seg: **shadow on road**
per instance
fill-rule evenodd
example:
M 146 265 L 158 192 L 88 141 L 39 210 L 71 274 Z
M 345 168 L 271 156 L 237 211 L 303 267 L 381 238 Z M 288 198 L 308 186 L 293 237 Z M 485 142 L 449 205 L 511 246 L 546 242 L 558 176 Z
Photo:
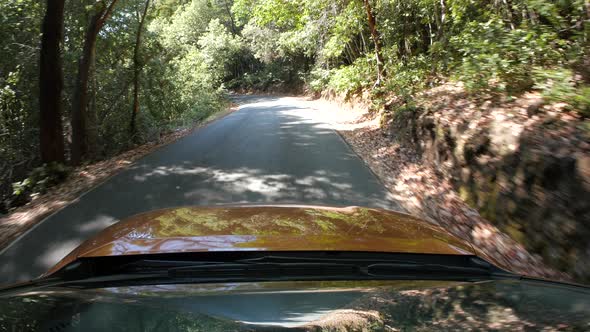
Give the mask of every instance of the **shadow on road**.
M 348 147 L 336 133 L 324 124 L 313 121 L 303 115 L 305 108 L 284 103 L 280 98 L 247 96 L 240 110 L 199 130 L 194 133 L 139 160 L 131 167 L 88 193 L 69 206 L 50 217 L 14 244 L 0 256 L 0 282 L 10 282 L 33 278 L 47 270 L 84 240 L 115 222 L 131 215 L 155 209 L 187 205 L 251 204 L 302 204 L 344 206 L 353 205 L 399 209 L 388 197 L 388 193 L 363 163 Z

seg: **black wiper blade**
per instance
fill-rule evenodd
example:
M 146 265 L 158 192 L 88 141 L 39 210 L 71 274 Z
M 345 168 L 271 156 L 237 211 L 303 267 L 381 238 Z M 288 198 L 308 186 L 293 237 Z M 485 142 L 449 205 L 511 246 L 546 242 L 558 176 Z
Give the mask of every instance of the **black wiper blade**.
M 519 276 L 500 269 L 475 256 L 415 254 L 395 254 L 352 252 L 299 252 L 235 253 L 143 255 L 137 257 L 131 256 L 87 258 L 81 259 L 63 269 L 50 281 L 82 287 L 95 287 L 108 285 L 184 283 L 280 281 L 327 280 L 451 280 L 478 281 L 482 280 L 514 278 Z
M 345 273 L 354 275 L 363 274 L 367 276 L 395 276 L 403 274 L 442 274 L 457 273 L 461 275 L 489 275 L 498 271 L 490 264 L 477 258 L 468 260 L 466 264 L 458 265 L 427 263 L 410 260 L 374 259 L 357 258 L 353 259 L 347 258 L 325 258 L 311 257 L 303 255 L 299 256 L 268 255 L 259 257 L 225 261 L 156 260 L 145 259 L 126 264 L 118 268 L 118 273 L 142 273 L 146 274 L 157 273 L 167 274 L 171 277 L 177 277 L 243 276 L 250 275 L 268 276 L 293 275 L 299 273 L 303 275 L 315 274 L 320 275 Z
M 415 274 L 436 273 L 443 274 L 456 273 L 462 275 L 470 274 L 473 275 L 490 275 L 499 272 L 505 272 L 496 268 L 487 262 L 476 257 L 473 257 L 465 261 L 464 264 L 458 265 L 431 263 L 425 263 L 412 260 L 372 259 L 367 259 L 359 258 L 355 259 L 345 258 L 315 258 L 303 256 L 299 257 L 289 256 L 264 256 L 260 257 L 240 260 L 240 262 L 257 263 L 314 262 L 322 264 L 354 264 L 368 276 L 393 276 L 411 273 Z
M 238 268 L 243 269 L 248 265 L 258 265 L 257 269 L 263 268 L 261 264 L 283 264 L 281 265 L 290 264 L 294 267 L 298 264 L 306 264 L 311 267 L 314 264 L 338 264 L 359 265 L 364 266 L 370 263 L 381 263 L 418 264 L 418 262 L 402 260 L 391 260 L 357 259 L 323 258 L 300 256 L 290 256 L 270 255 L 261 257 L 241 259 L 230 261 L 202 261 L 180 260 L 163 260 L 143 259 L 122 265 L 117 268 L 117 272 L 122 273 L 144 273 L 165 272 L 169 270 L 194 269 L 204 269 L 211 271 L 214 266 L 223 266 L 223 269 L 228 270 L 231 268 Z
M 349 276 L 362 275 L 360 267 L 354 264 L 300 263 L 265 263 L 244 262 L 240 263 L 210 264 L 169 268 L 168 275 L 173 278 L 230 278 L 234 277 L 241 278 L 270 279 L 274 278 L 295 277 L 326 276 Z
M 358 260 L 351 262 L 347 260 L 325 259 L 319 262 L 302 258 L 269 256 L 252 259 L 245 259 L 232 263 L 206 264 L 176 267 L 168 269 L 169 276 L 173 278 L 229 278 L 233 277 L 246 278 L 272 278 L 295 277 L 325 276 L 340 277 L 346 276 L 351 277 L 366 277 L 386 278 L 409 277 L 460 277 L 490 277 L 495 271 L 484 265 L 477 266 L 458 266 L 438 264 L 427 264 L 412 262 Z
M 473 267 L 453 266 L 437 264 L 413 264 L 401 263 L 403 264 L 395 263 L 378 263 L 367 266 L 367 274 L 371 276 L 381 277 L 388 276 L 398 276 L 402 274 L 441 274 L 448 275 L 450 274 L 463 276 L 468 275 L 481 276 L 492 275 L 493 271 L 489 269 L 481 267 Z
M 377 259 L 365 258 L 326 258 L 310 257 L 302 255 L 303 256 L 290 256 L 271 255 L 259 257 L 238 260 L 238 262 L 245 263 L 295 263 L 299 262 L 301 263 L 305 262 L 310 263 L 329 263 L 352 264 L 365 265 L 368 263 L 377 263 L 381 262 L 386 263 L 413 264 L 419 264 L 418 262 L 410 260 Z
M 170 268 L 175 268 L 191 266 L 210 266 L 214 265 L 227 264 L 227 262 L 219 261 L 186 261 L 164 260 L 159 260 L 143 259 L 122 265 L 117 269 L 119 272 L 138 273 L 142 273 L 167 272 Z

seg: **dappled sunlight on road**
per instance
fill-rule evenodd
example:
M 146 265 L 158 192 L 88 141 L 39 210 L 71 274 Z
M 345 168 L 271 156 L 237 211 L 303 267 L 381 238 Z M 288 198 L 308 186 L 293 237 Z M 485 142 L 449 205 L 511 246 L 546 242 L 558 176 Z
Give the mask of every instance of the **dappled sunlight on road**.
M 400 210 L 391 195 L 327 122 L 322 119 L 309 101 L 298 98 L 243 96 L 237 102 L 241 105 L 239 110 L 193 133 L 142 158 L 127 169 L 78 199 L 69 206 L 49 218 L 11 247 L 0 258 L 0 274 L 3 282 L 30 279 L 46 271 L 80 243 L 117 221 L 138 213 L 169 207 L 238 204 L 289 204 L 378 207 Z
M 287 174 L 268 174 L 262 169 L 253 169 L 244 167 L 228 170 L 218 169 L 211 167 L 193 167 L 188 166 L 180 166 L 160 167 L 134 176 L 134 181 L 152 183 L 171 176 L 195 176 L 201 180 L 195 184 L 195 188 L 191 188 L 190 182 L 184 182 L 175 189 L 181 191 L 185 199 L 201 203 L 221 203 L 229 197 L 238 198 L 232 203 L 239 202 L 309 202 L 325 200 L 344 201 L 365 200 L 364 196 L 354 191 L 354 185 L 349 182 L 347 173 L 329 173 L 323 170 L 314 170 L 312 174 L 299 177 Z M 383 207 L 387 203 L 383 201 Z

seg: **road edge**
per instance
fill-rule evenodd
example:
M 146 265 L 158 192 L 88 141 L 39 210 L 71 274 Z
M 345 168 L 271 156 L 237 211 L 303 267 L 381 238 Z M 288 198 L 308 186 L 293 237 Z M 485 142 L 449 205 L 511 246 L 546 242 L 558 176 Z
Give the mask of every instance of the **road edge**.
M 114 160 L 132 152 L 153 144 L 153 147 L 144 153 L 140 153 L 132 158 L 132 161 L 116 169 L 112 172 L 80 189 L 67 192 L 46 203 L 42 202 L 35 204 L 35 201 L 17 208 L 11 212 L 0 218 L 0 226 L 7 224 L 20 224 L 14 234 L 9 235 L 0 241 L 0 255 L 2 255 L 8 250 L 17 242 L 35 229 L 45 221 L 65 208 L 66 208 L 90 192 L 101 186 L 115 176 L 123 172 L 143 158 L 161 149 L 182 139 L 239 110 L 241 106 L 230 102 L 227 109 L 212 114 L 203 121 L 186 130 L 177 136 L 167 141 L 160 143 L 149 142 L 122 153 L 107 160 L 103 160 L 83 167 L 73 171 L 80 173 L 88 166 L 104 163 Z M 45 199 L 55 193 L 55 189 L 62 189 L 59 184 L 57 187 L 44 194 L 40 199 Z M 48 204 L 55 204 L 45 210 L 35 214 L 34 210 Z M 33 213 L 29 220 L 20 220 L 27 218 L 26 213 Z M 63 182 L 61 186 L 67 186 L 68 182 Z M 25 214 L 25 216 L 16 216 L 19 214 Z

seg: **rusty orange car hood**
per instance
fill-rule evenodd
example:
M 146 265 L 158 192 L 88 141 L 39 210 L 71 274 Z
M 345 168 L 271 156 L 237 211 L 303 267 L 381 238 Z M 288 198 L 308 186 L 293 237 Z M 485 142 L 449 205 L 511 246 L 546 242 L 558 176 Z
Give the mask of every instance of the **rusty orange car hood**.
M 330 250 L 471 255 L 476 253 L 471 245 L 455 237 L 438 227 L 408 215 L 385 210 L 354 207 L 340 208 L 301 206 L 244 206 L 240 207 L 187 207 L 158 210 L 133 216 L 109 227 L 77 248 L 47 273 L 51 273 L 80 257 L 89 257 L 180 252 L 225 251 L 247 250 L 256 251 L 321 251 Z

